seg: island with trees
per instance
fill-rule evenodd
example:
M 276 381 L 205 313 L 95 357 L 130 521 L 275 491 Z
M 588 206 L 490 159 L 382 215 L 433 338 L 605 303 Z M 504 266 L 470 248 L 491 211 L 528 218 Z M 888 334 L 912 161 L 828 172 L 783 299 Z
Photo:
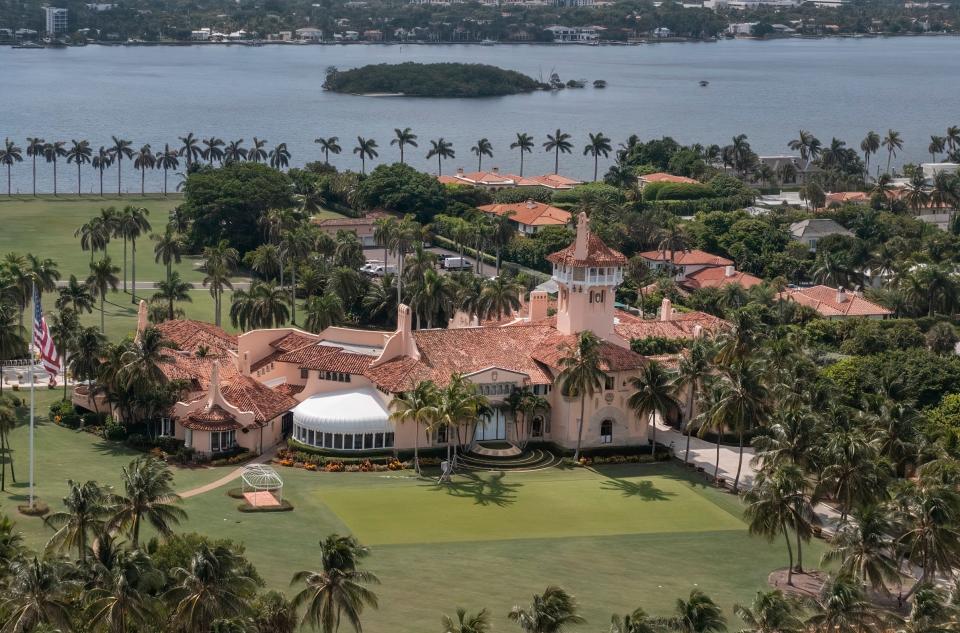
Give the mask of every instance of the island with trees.
M 333 92 L 364 95 L 391 95 L 420 97 L 461 98 L 504 96 L 531 92 L 544 87 L 540 82 L 521 73 L 485 64 L 441 63 L 427 64 L 407 62 L 399 64 L 376 64 L 343 71 L 332 68 L 328 70 L 324 88 Z

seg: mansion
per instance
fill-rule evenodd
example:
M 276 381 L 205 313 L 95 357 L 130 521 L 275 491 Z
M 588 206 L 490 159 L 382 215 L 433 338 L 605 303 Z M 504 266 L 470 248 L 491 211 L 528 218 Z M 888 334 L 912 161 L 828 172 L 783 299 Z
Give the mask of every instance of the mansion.
M 337 452 L 372 453 L 447 445 L 445 434 L 390 421 L 391 399 L 427 379 L 443 387 L 456 372 L 464 375 L 491 403 L 490 411 L 475 428 L 474 441 L 512 441 L 516 438 L 512 415 L 505 401 L 514 389 L 528 387 L 548 400 L 551 407 L 530 421 L 531 440 L 572 448 L 577 444 L 580 399 L 564 397 L 558 383 L 562 358 L 568 355 L 580 332 L 590 330 L 601 339 L 601 365 L 607 377 L 601 389 L 586 401 L 582 446 L 647 444 L 648 425 L 629 410 L 626 402 L 631 393 L 630 381 L 650 360 L 630 350 L 630 340 L 654 336 L 683 340 L 718 331 L 725 322 L 700 312 L 676 312 L 666 299 L 656 319 L 645 319 L 614 307 L 616 287 L 622 282 L 626 258 L 590 232 L 585 214 L 579 215 L 575 243 L 549 256 L 558 293 L 555 300 L 544 291 L 532 291 L 516 313 L 494 324 L 478 324 L 467 315 L 457 315 L 446 329 L 413 329 L 411 309 L 400 304 L 394 332 L 330 327 L 315 335 L 293 327 L 251 331 L 235 336 L 209 324 L 186 320 L 164 321 L 155 327 L 176 346 L 160 368 L 168 379 L 186 381 L 185 395 L 161 422 L 161 433 L 176 436 L 199 453 L 214 454 L 241 446 L 257 454 L 290 437 L 305 445 Z M 83 385 L 74 391 L 73 403 L 84 408 L 104 410 L 106 403 L 93 401 Z M 141 305 L 138 332 L 147 326 L 145 305 Z

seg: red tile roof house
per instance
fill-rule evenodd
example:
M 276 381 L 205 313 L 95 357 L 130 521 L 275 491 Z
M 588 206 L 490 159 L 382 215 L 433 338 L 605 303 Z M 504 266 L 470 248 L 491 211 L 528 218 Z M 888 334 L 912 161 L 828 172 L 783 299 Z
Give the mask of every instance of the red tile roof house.
M 641 190 L 645 185 L 656 182 L 688 183 L 689 184 L 699 184 L 699 181 L 689 178 L 675 175 L 663 172 L 658 172 L 650 174 L 644 175 L 638 177 L 638 183 Z
M 517 226 L 518 232 L 524 235 L 533 235 L 544 226 L 565 226 L 570 223 L 571 216 L 568 211 L 539 202 L 528 200 L 524 202 L 511 204 L 495 204 L 480 206 L 479 210 L 485 213 L 499 216 L 511 213 L 510 220 Z
M 455 184 L 475 186 L 494 191 L 511 188 L 537 186 L 557 190 L 567 190 L 584 183 L 578 180 L 555 174 L 539 176 L 521 176 L 505 173 L 501 173 L 498 167 L 493 167 L 491 171 L 465 172 L 464 168 L 458 168 L 454 175 L 437 177 L 442 184 Z
M 372 211 L 359 218 L 344 217 L 320 219 L 312 221 L 318 228 L 333 237 L 341 230 L 354 233 L 364 247 L 377 246 L 374 237 L 376 219 L 386 216 L 386 212 Z
M 444 447 L 449 439 L 441 433 L 390 420 L 392 398 L 428 378 L 443 387 L 454 373 L 462 373 L 494 406 L 471 432 L 472 443 L 490 440 L 517 442 L 516 425 L 504 401 L 516 388 L 527 387 L 550 400 L 551 407 L 532 420 L 532 439 L 571 448 L 576 445 L 580 418 L 580 399 L 564 397 L 557 388 L 562 358 L 569 354 L 580 332 L 590 330 L 601 339 L 601 364 L 608 377 L 598 395 L 587 400 L 583 422 L 583 446 L 647 444 L 648 423 L 637 419 L 625 402 L 631 393 L 629 381 L 650 361 L 630 350 L 630 339 L 657 336 L 687 339 L 717 331 L 725 322 L 703 313 L 678 314 L 666 303 L 658 320 L 645 320 L 614 308 L 615 290 L 622 281 L 626 258 L 590 232 L 585 214 L 579 215 L 575 243 L 549 257 L 559 290 L 555 315 L 547 316 L 550 299 L 545 291 L 532 292 L 524 315 L 493 325 L 472 325 L 472 319 L 453 319 L 458 328 L 414 330 L 409 306 L 398 306 L 398 326 L 393 332 L 330 327 L 316 335 L 290 327 L 251 331 L 234 337 L 211 325 L 192 321 L 169 321 L 158 326 L 179 348 L 162 367 L 167 377 L 187 380 L 189 393 L 167 413 L 163 429 L 202 452 L 216 453 L 235 443 L 258 452 L 290 435 L 299 443 L 338 453 L 383 453 L 422 447 Z M 89 397 L 77 389 L 73 402 L 90 407 Z M 146 327 L 145 310 L 139 327 Z
M 812 287 L 787 289 L 779 295 L 780 300 L 794 301 L 801 305 L 807 306 L 815 310 L 823 317 L 829 319 L 841 319 L 857 317 L 875 319 L 883 319 L 891 315 L 891 311 L 868 300 L 864 299 L 858 291 L 849 292 L 842 288 L 832 288 L 822 285 Z

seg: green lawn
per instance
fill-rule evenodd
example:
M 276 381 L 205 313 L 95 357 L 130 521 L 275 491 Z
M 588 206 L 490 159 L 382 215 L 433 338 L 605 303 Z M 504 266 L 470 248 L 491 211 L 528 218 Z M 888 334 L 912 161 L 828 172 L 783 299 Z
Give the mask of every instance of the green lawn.
M 367 564 L 383 581 L 377 589 L 382 607 L 363 616 L 366 629 L 416 633 L 437 629 L 441 613 L 454 613 L 457 606 L 491 609 L 495 630 L 516 630 L 505 617 L 511 605 L 528 603 L 533 593 L 554 582 L 575 593 L 589 622 L 582 631 L 605 630 L 611 613 L 625 613 L 639 606 L 654 614 L 667 614 L 675 599 L 695 587 L 705 590 L 731 614 L 733 603 L 749 601 L 765 584 L 767 573 L 785 564 L 786 556 L 781 541 L 771 544 L 747 534 L 738 499 L 708 486 L 674 465 L 630 465 L 593 470 L 573 469 L 456 478 L 451 486 L 439 486 L 404 473 L 318 473 L 286 467 L 278 470 L 285 481 L 284 496 L 296 507 L 291 513 L 241 514 L 223 488 L 183 501 L 190 518 L 181 528 L 245 543 L 247 554 L 271 588 L 290 591 L 288 582 L 295 570 L 317 568 L 317 542 L 330 532 L 353 533 L 373 550 Z M 45 422 L 45 412 L 56 393 L 38 390 L 37 465 L 39 496 L 57 509 L 69 478 L 117 484 L 121 468 L 136 454 L 84 432 L 72 431 Z M 41 546 L 51 534 L 39 519 L 22 517 L 13 508 L 26 498 L 27 428 L 21 424 L 12 436 L 20 482 L 0 498 L 3 511 L 12 514 L 30 546 Z M 185 490 L 217 479 L 230 470 L 226 467 L 175 471 L 177 489 Z M 808 564 L 819 558 L 823 547 L 817 542 L 804 549 Z

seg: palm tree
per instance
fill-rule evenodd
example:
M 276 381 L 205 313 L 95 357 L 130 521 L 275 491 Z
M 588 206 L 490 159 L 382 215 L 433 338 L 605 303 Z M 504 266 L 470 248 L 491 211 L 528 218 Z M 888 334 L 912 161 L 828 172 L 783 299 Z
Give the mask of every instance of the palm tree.
M 516 134 L 516 139 L 510 146 L 511 149 L 518 149 L 520 154 L 520 172 L 519 174 L 522 178 L 524 167 L 524 153 L 532 153 L 534 146 L 534 141 L 533 137 L 526 133 L 522 132 Z
M 393 410 L 390 416 L 392 422 L 404 424 L 402 423 L 413 422 L 415 430 L 414 465 L 416 474 L 420 476 L 419 449 L 419 441 L 421 424 L 427 434 L 433 426 L 438 414 L 439 392 L 433 381 L 419 381 L 412 390 L 401 393 L 392 400 L 390 405 Z
M 36 197 L 36 160 L 38 156 L 44 157 L 44 151 L 45 143 L 44 139 L 37 137 L 27 137 L 26 153 L 32 160 L 33 188 L 33 196 Z
M 156 158 L 153 153 L 149 144 L 144 144 L 134 156 L 134 168 L 141 170 L 141 195 L 145 195 L 145 173 L 147 169 L 153 169 L 156 165 Z
M 692 589 L 687 600 L 677 599 L 674 611 L 674 615 L 660 620 L 666 629 L 678 633 L 720 633 L 726 630 L 726 619 L 721 608 L 712 599 L 699 589 Z
M 291 155 L 287 147 L 286 143 L 279 143 L 274 149 L 269 152 L 269 165 L 275 169 L 281 170 L 289 166 L 289 163 Z
M 126 241 L 129 240 L 131 245 L 131 302 L 136 304 L 136 263 L 137 259 L 136 242 L 139 237 L 151 231 L 152 227 L 148 219 L 149 210 L 142 207 L 125 207 L 119 222 L 119 231 L 124 239 L 124 279 L 126 279 Z
M 718 385 L 720 398 L 715 402 L 710 415 L 712 424 L 719 429 L 724 425 L 734 430 L 738 434 L 739 452 L 738 466 L 732 490 L 738 492 L 743 459 L 744 439 L 746 433 L 764 424 L 768 418 L 771 406 L 769 389 L 766 383 L 765 367 L 760 360 L 739 360 L 722 370 Z
M 446 141 L 442 136 L 439 139 L 430 141 L 431 147 L 426 156 L 428 160 L 436 155 L 438 162 L 438 175 L 442 175 L 442 160 L 447 158 L 451 159 L 456 157 L 452 142 Z
M 191 131 L 185 137 L 178 137 L 182 144 L 179 150 L 179 155 L 184 157 L 187 164 L 188 172 L 193 163 L 203 158 L 204 152 L 200 146 L 200 142 Z
M 903 142 L 899 132 L 889 129 L 887 135 L 883 138 L 882 145 L 888 152 L 887 171 L 889 174 L 892 158 L 896 156 L 896 152 L 903 148 Z
M 108 565 L 100 565 L 96 572 L 99 577 L 98 585 L 86 593 L 85 597 L 87 614 L 91 626 L 105 625 L 112 632 L 127 633 L 130 624 L 139 630 L 155 620 L 154 598 L 144 588 L 159 580 L 159 573 L 153 568 L 150 558 L 140 551 L 118 550 L 110 558 Z
M 239 263 L 239 252 L 229 244 L 228 240 L 221 240 L 217 245 L 205 247 L 203 252 L 205 275 L 202 283 L 205 287 L 209 287 L 211 295 L 214 299 L 215 323 L 219 328 L 221 324 L 222 302 L 222 296 L 225 288 L 234 289 L 230 278 Z
M 388 252 L 390 248 L 398 222 L 397 217 L 386 215 L 375 219 L 373 224 L 374 228 L 374 240 L 377 245 L 383 247 L 384 251 L 384 262 L 386 265 L 388 258 Z
M 68 163 L 75 163 L 77 167 L 77 194 L 81 195 L 81 166 L 91 162 L 92 152 L 89 141 L 85 140 L 78 141 L 73 138 L 70 149 L 66 153 L 66 158 Z
M 928 147 L 928 151 L 931 155 L 932 162 L 937 163 L 936 155 L 945 151 L 946 145 L 946 138 L 941 136 L 933 135 L 930 138 L 930 143 Z
M 902 526 L 902 533 L 896 541 L 897 551 L 902 551 L 907 560 L 922 571 L 914 588 L 929 584 L 939 573 L 949 578 L 960 554 L 960 532 L 956 527 L 960 511 L 960 496 L 950 483 L 944 485 L 921 468 L 919 479 L 905 483 L 897 495 L 896 504 L 896 517 Z
M 960 147 L 960 126 L 949 126 L 946 131 L 945 136 L 947 146 L 951 153 L 955 151 L 957 147 Z
M 869 131 L 860 144 L 860 148 L 864 155 L 864 160 L 866 169 L 869 170 L 870 160 L 870 156 L 874 154 L 879 150 L 881 141 L 879 134 L 874 131 Z
M 208 631 L 216 619 L 245 616 L 250 610 L 250 602 L 256 591 L 256 581 L 248 575 L 248 566 L 242 556 L 225 545 L 210 546 L 203 542 L 192 556 L 187 566 L 174 569 L 171 575 L 174 585 L 164 596 L 174 606 L 169 618 L 181 631 Z
M 14 306 L 0 302 L 0 360 L 16 359 L 25 357 L 27 352 L 27 345 L 24 337 L 25 333 L 22 325 L 18 320 L 19 311 Z M 0 378 L 0 391 L 2 391 L 3 380 Z
M 71 274 L 66 286 L 59 289 L 55 305 L 59 309 L 70 309 L 79 314 L 92 312 L 96 300 L 89 288 L 85 283 L 80 283 L 76 276 Z
M 601 132 L 587 134 L 590 140 L 585 146 L 583 150 L 583 155 L 591 154 L 594 159 L 594 181 L 598 180 L 598 161 L 601 154 L 605 159 L 612 150 L 610 143 L 610 139 Z
M 99 172 L 100 196 L 103 197 L 103 180 L 104 172 L 113 164 L 113 156 L 104 146 L 100 146 L 96 155 L 92 157 L 92 167 Z
M 71 593 L 76 587 L 76 582 L 69 579 L 70 570 L 64 562 L 54 559 L 38 559 L 35 555 L 32 559 L 22 558 L 11 564 L 9 583 L 5 589 L 0 605 L 5 613 L 5 622 L 1 630 L 5 633 L 40 630 L 44 624 L 51 629 L 69 631 L 75 615 L 71 603 Z
M 120 472 L 125 495 L 114 499 L 114 514 L 110 521 L 111 527 L 128 530 L 134 548 L 138 550 L 141 525 L 145 521 L 158 533 L 164 536 L 172 535 L 172 526 L 178 525 L 180 521 L 186 518 L 186 513 L 175 505 L 179 500 L 173 489 L 173 474 L 166 464 L 152 457 L 141 457 L 134 460 Z
M 555 169 L 554 173 L 557 174 L 559 167 L 559 157 L 560 153 L 572 153 L 572 144 L 570 141 L 571 135 L 563 132 L 558 128 L 553 135 L 547 134 L 547 141 L 542 144 L 546 152 L 555 152 Z
M 520 308 L 520 297 L 523 287 L 512 278 L 506 278 L 498 276 L 493 279 L 484 280 L 480 293 L 477 299 L 478 315 L 480 319 L 489 319 L 495 317 L 498 322 L 505 316 Z
M 357 146 L 353 148 L 353 153 L 358 154 L 361 159 L 362 167 L 362 174 L 365 174 L 365 161 L 368 157 L 372 160 L 378 156 L 378 152 L 376 151 L 377 145 L 376 141 L 373 139 L 367 139 L 358 135 L 357 140 Z
M 183 301 L 188 302 L 193 302 L 189 291 L 193 289 L 193 284 L 183 281 L 178 272 L 173 272 L 169 277 L 156 283 L 157 292 L 153 295 L 152 300 L 158 302 L 167 302 L 167 320 L 174 320 L 175 314 L 174 303 Z
M 830 542 L 831 549 L 823 554 L 822 564 L 838 563 L 840 572 L 864 583 L 875 591 L 887 591 L 888 584 L 893 584 L 899 581 L 901 576 L 896 555 L 888 536 L 895 533 L 894 526 L 888 514 L 881 507 L 871 506 L 859 511 L 856 522 L 847 522 L 840 526 Z
M 847 576 L 840 575 L 830 579 L 823 586 L 814 604 L 814 613 L 805 621 L 805 628 L 812 633 L 879 633 L 886 630 L 889 619 L 882 610 L 878 609 L 867 599 L 859 582 Z
M 10 400 L 4 399 L 0 399 L 0 459 L 2 459 L 2 463 L 0 463 L 0 491 L 6 491 L 6 471 L 8 461 L 10 466 L 12 480 L 16 483 L 14 470 L 13 457 L 13 453 L 10 448 L 9 439 L 9 434 L 15 427 L 18 420 L 13 404 Z M 0 521 L 0 529 L 4 526 Z
M 318 333 L 333 325 L 341 323 L 345 316 L 342 299 L 335 293 L 328 290 L 325 294 L 308 298 L 305 305 L 306 317 L 304 327 L 309 331 Z
M 251 162 L 257 163 L 266 162 L 269 156 L 268 151 L 264 149 L 266 145 L 267 141 L 254 136 L 252 139 L 252 146 L 246 153 L 246 159 Z
M 476 144 L 471 148 L 471 152 L 475 154 L 478 158 L 478 171 L 482 171 L 482 160 L 483 156 L 493 157 L 493 152 L 492 145 L 488 139 L 485 137 L 478 140 Z
M 122 195 L 121 190 L 122 160 L 125 158 L 131 159 L 133 156 L 132 142 L 124 139 L 119 139 L 115 136 L 112 136 L 112 146 L 109 150 L 117 164 L 118 186 L 118 196 Z
M 626 614 L 622 617 L 616 614 L 611 617 L 611 623 L 609 629 L 609 633 L 656 633 L 658 629 L 655 621 L 648 616 L 642 608 L 637 608 L 633 612 Z
M 482 609 L 478 612 L 469 616 L 463 607 L 458 607 L 457 612 L 457 619 L 455 620 L 444 614 L 442 619 L 443 633 L 487 633 L 491 630 L 490 618 L 486 609 Z
M 574 597 L 558 586 L 551 585 L 546 588 L 543 594 L 534 595 L 531 604 L 527 609 L 516 605 L 512 608 L 508 616 L 512 621 L 516 622 L 525 633 L 561 633 L 568 627 L 584 623 L 585 619 L 579 615 L 579 607 Z
M 87 284 L 94 296 L 98 297 L 100 302 L 101 322 L 101 333 L 105 333 L 105 298 L 108 291 L 116 292 L 118 287 L 119 281 L 117 275 L 120 271 L 119 267 L 113 266 L 110 256 L 106 256 L 97 262 L 90 262 L 90 274 L 87 280 Z
M 53 167 L 53 172 L 54 196 L 57 196 L 57 163 L 59 158 L 67 155 L 64 146 L 66 142 L 58 141 L 51 143 L 45 143 L 43 150 L 43 155 L 47 163 L 52 163 Z
M 821 150 L 821 142 L 811 133 L 801 129 L 797 139 L 792 140 L 787 144 L 791 150 L 799 152 L 801 159 L 805 161 L 805 169 L 809 167 L 810 163 L 819 157 Z
M 8 197 L 12 196 L 11 183 L 11 169 L 14 163 L 22 162 L 22 149 L 7 137 L 3 147 L 0 147 L 0 165 L 6 165 L 8 177 Z
M 104 348 L 107 342 L 105 337 L 100 333 L 96 327 L 88 327 L 79 329 L 74 340 L 74 347 L 68 358 L 68 368 L 76 380 L 81 381 L 92 380 L 96 377 L 101 366 L 104 355 Z
M 168 170 L 176 169 L 179 165 L 179 160 L 177 151 L 171 148 L 169 144 L 165 144 L 163 151 L 156 155 L 156 167 L 163 170 L 164 174 L 163 179 L 163 195 L 167 196 L 167 182 Z
M 202 153 L 203 158 L 208 161 L 208 165 L 212 166 L 214 161 L 222 162 L 224 155 L 223 149 L 224 141 L 218 137 L 212 136 L 201 141 L 206 146 Z
M 603 343 L 592 331 L 586 330 L 578 334 L 576 344 L 568 348 L 559 363 L 562 370 L 558 377 L 564 397 L 580 397 L 580 414 L 578 421 L 577 446 L 573 461 L 579 461 L 585 412 L 585 405 L 587 398 L 591 398 L 605 383 L 607 375 L 601 368 L 601 348 Z
M 342 149 L 338 142 L 338 137 L 334 136 L 326 138 L 318 138 L 313 140 L 320 145 L 325 157 L 325 164 L 329 165 L 329 155 L 332 153 L 336 155 L 341 153 Z
M 766 592 L 758 592 L 750 606 L 735 605 L 734 612 L 742 620 L 746 626 L 740 633 L 800 633 L 804 630 L 803 621 L 800 616 L 802 609 L 802 603 L 794 597 L 785 595 L 780 589 Z
M 287 263 L 291 272 L 291 293 L 290 297 L 291 313 L 291 321 L 296 324 L 296 302 L 297 272 L 302 262 L 306 260 L 314 250 L 315 242 L 315 234 L 308 227 L 298 226 L 285 234 L 281 240 L 280 249 L 281 258 Z
M 686 394 L 686 445 L 684 463 L 689 463 L 690 442 L 693 429 L 694 404 L 708 377 L 713 371 L 711 361 L 711 346 L 703 338 L 698 338 L 691 345 L 687 354 L 681 357 L 676 377 L 674 383 L 677 395 L 684 390 Z
M 416 317 L 416 329 L 420 328 L 423 322 L 429 330 L 433 327 L 435 319 L 438 319 L 446 307 L 450 305 L 452 298 L 452 289 L 447 277 L 430 268 L 424 271 L 422 275 L 411 274 L 410 289 L 410 306 Z
M 48 549 L 65 549 L 76 548 L 81 561 L 86 561 L 88 537 L 92 534 L 99 533 L 105 525 L 108 509 L 108 493 L 96 481 L 88 481 L 82 484 L 68 479 L 69 492 L 63 500 L 65 510 L 50 514 L 44 520 L 45 524 L 56 530 L 47 545 Z
M 404 165 L 404 147 L 408 145 L 412 147 L 418 147 L 417 140 L 418 136 L 412 132 L 411 128 L 407 127 L 402 129 L 398 128 L 395 128 L 395 138 L 390 141 L 390 145 L 397 145 L 400 152 L 400 163 Z
M 410 251 L 414 244 L 422 240 L 422 227 L 414 220 L 413 216 L 408 215 L 398 221 L 393 229 L 390 250 L 397 253 L 399 266 L 397 280 L 397 302 L 402 304 L 402 291 L 404 271 L 404 263 L 406 258 L 406 254 Z
M 790 535 L 791 530 L 796 532 L 799 544 L 801 537 L 809 540 L 816 517 L 813 511 L 812 505 L 804 493 L 805 483 L 803 474 L 799 467 L 791 464 L 778 465 L 772 472 L 761 471 L 758 475 L 753 487 L 746 495 L 747 506 L 744 513 L 748 523 L 748 529 L 751 534 L 762 536 L 772 542 L 780 533 L 784 537 L 788 552 L 787 584 L 792 585 L 792 576 L 794 569 L 794 561 Z
M 656 420 L 658 416 L 663 420 L 668 419 L 669 414 L 679 410 L 679 404 L 675 397 L 675 387 L 671 373 L 658 363 L 651 360 L 644 366 L 639 375 L 630 379 L 631 387 L 635 390 L 627 400 L 627 404 L 643 423 L 644 418 L 652 426 L 651 453 L 655 455 L 657 450 L 656 439 Z
M 314 630 L 319 629 L 324 633 L 336 633 L 344 617 L 356 633 L 362 633 L 361 616 L 365 607 L 378 608 L 377 595 L 365 585 L 379 584 L 379 580 L 373 573 L 359 568 L 359 559 L 367 555 L 367 551 L 352 538 L 332 534 L 320 542 L 321 566 L 320 571 L 302 571 L 295 573 L 290 584 L 302 583 L 306 586 L 293 597 L 292 604 L 295 611 L 305 607 L 300 627 L 308 625 Z
M 243 146 L 243 138 L 227 143 L 224 150 L 224 162 L 228 164 L 231 163 L 243 162 L 247 157 L 247 151 Z
M 181 263 L 183 252 L 185 248 L 185 244 L 181 236 L 168 226 L 163 235 L 153 234 L 152 238 L 156 243 L 154 248 L 155 262 L 158 263 L 162 262 L 166 268 L 166 278 L 169 280 L 171 276 L 173 263 Z
M 289 315 L 285 291 L 272 282 L 255 281 L 248 291 L 238 290 L 233 293 L 230 315 L 232 325 L 242 330 L 272 328 L 280 326 L 287 322 Z

